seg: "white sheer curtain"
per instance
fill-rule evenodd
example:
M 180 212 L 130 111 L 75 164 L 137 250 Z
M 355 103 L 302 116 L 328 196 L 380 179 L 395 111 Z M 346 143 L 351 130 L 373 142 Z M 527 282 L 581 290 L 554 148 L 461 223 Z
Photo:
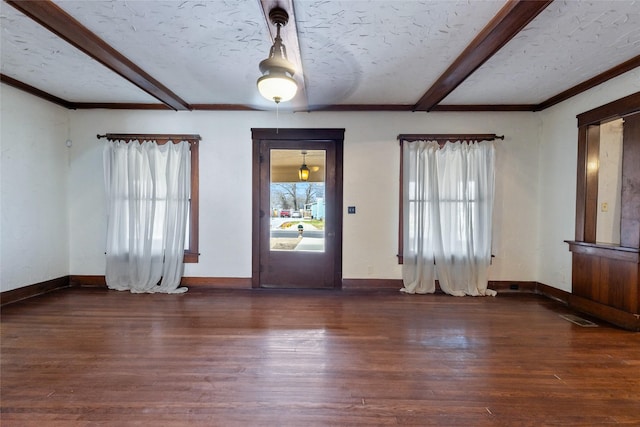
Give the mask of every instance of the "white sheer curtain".
M 470 295 L 496 295 L 495 291 L 487 289 L 487 273 L 491 259 L 492 215 L 494 195 L 494 164 L 495 150 L 493 142 L 465 142 L 447 143 L 441 149 L 436 141 L 404 142 L 403 159 L 403 273 L 404 293 L 431 293 L 435 291 L 435 280 L 438 279 L 440 287 L 446 293 L 457 296 Z
M 190 192 L 190 148 L 187 140 L 176 144 L 170 141 L 160 146 L 154 141 L 135 141 L 107 141 L 104 148 L 104 163 L 108 216 L 107 236 L 106 281 L 109 288 L 119 290 L 128 290 L 134 293 L 156 292 L 177 293 L 185 292 L 187 288 L 179 286 L 183 271 L 184 248 Z

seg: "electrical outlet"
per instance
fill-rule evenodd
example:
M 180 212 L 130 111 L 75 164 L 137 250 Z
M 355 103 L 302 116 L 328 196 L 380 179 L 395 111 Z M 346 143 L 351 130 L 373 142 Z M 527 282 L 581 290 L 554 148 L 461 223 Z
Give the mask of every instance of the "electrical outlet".
M 348 214 L 355 214 L 356 212 L 356 207 L 354 206 L 348 206 Z

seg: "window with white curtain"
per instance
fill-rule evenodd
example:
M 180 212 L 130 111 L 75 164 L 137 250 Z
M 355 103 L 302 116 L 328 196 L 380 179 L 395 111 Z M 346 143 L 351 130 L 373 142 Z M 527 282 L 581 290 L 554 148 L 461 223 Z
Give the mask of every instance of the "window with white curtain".
M 193 211 L 192 196 L 197 193 L 197 183 L 193 186 L 192 162 L 197 168 L 197 159 L 193 162 L 192 145 L 198 146 L 196 138 L 183 138 L 179 135 L 158 137 L 157 135 L 121 135 L 107 134 L 103 152 L 107 201 L 107 232 L 105 277 L 108 288 L 136 293 L 180 293 L 188 291 L 186 287 L 180 287 L 184 270 L 185 246 L 191 247 L 192 239 L 185 232 L 194 230 L 190 215 Z
M 402 134 L 397 137 L 400 143 L 400 177 L 399 181 L 400 187 L 398 241 L 398 250 L 397 254 L 399 265 L 403 263 L 404 222 L 403 187 L 403 159 L 405 150 L 407 147 L 406 143 L 418 139 L 430 140 L 437 141 L 441 147 L 448 141 L 463 140 L 491 140 L 495 138 L 502 138 L 492 134 L 418 134 Z M 478 183 L 471 179 L 467 188 L 466 202 L 471 206 L 471 224 L 476 224 L 478 220 L 477 208 L 479 203 L 485 201 L 484 195 L 478 193 Z M 445 209 L 454 209 L 462 211 L 464 200 L 461 196 L 463 191 L 461 184 L 457 192 L 449 192 L 446 197 L 440 197 L 440 201 L 441 205 L 450 205 Z M 411 181 L 408 193 L 409 197 L 408 201 L 411 211 L 415 211 L 415 203 L 430 203 L 430 198 L 419 202 L 411 196 L 416 194 L 415 181 Z M 457 236 L 460 242 L 468 240 L 469 233 L 464 229 L 461 229 Z M 411 234 L 415 233 L 415 224 L 410 222 L 408 230 Z
M 160 146 L 170 141 L 188 141 L 190 148 L 191 161 L 190 180 L 190 188 L 188 204 L 188 209 L 186 229 L 186 236 L 184 244 L 184 263 L 198 263 L 199 257 L 199 143 L 201 139 L 200 135 L 190 134 L 108 134 L 104 136 L 110 140 L 118 140 L 129 141 L 133 140 L 146 141 L 156 141 Z M 164 212 L 163 199 L 162 194 L 166 194 L 166 188 L 159 187 L 156 193 L 157 212 L 163 212 L 157 214 L 161 216 Z M 161 237 L 162 230 L 160 226 L 156 226 L 153 232 L 154 239 L 159 240 Z M 165 219 L 158 217 L 158 224 L 163 224 Z M 123 198 L 128 197 L 127 193 L 122 195 Z
M 400 195 L 399 262 L 403 264 L 404 291 L 410 293 L 424 293 L 433 292 L 437 281 L 442 290 L 453 295 L 490 295 L 494 292 L 487 289 L 487 271 L 491 256 L 491 233 L 494 187 L 494 146 L 492 140 L 496 135 L 400 135 L 401 148 Z

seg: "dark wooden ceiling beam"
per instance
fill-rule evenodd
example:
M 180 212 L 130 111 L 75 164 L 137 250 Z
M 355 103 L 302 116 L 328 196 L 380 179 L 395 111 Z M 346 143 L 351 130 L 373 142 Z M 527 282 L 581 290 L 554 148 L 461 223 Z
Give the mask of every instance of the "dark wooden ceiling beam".
M 456 88 L 479 67 L 491 57 L 516 35 L 532 20 L 550 4 L 553 0 L 510 0 L 467 47 L 462 53 L 428 90 L 414 106 L 414 111 L 430 111 Z
M 294 99 L 301 101 L 296 104 L 296 108 L 306 108 L 308 105 L 308 99 L 303 68 L 294 7 L 293 0 L 260 0 L 264 18 L 267 26 L 270 32 L 271 44 L 275 38 L 277 31 L 276 26 L 272 24 L 269 18 L 269 13 L 274 7 L 279 7 L 287 11 L 289 18 L 288 22 L 285 26 L 281 28 L 281 35 L 282 41 L 286 48 L 288 60 L 294 64 L 296 71 L 293 77 L 298 84 L 298 93 Z M 265 51 L 265 59 L 269 52 Z M 256 64 L 256 71 L 258 68 L 258 64 Z
M 97 61 L 101 63 L 152 96 L 156 98 L 174 110 L 189 110 L 191 106 L 178 96 L 89 30 L 58 6 L 49 0 L 27 1 L 4 0 L 9 4 L 31 18 Z
M 472 104 L 466 105 L 463 104 L 459 105 L 438 105 L 431 109 L 432 112 L 466 112 L 489 111 L 514 111 L 518 112 L 525 111 L 534 111 L 536 105 L 532 104 Z M 336 104 L 332 105 L 326 105 L 314 107 L 310 106 L 308 110 L 294 110 L 299 112 L 306 111 L 310 112 L 319 111 L 400 111 L 415 112 L 413 105 L 405 104 Z
M 299 112 L 318 112 L 323 111 L 327 112 L 329 111 L 338 112 L 361 111 L 402 111 L 411 112 L 413 107 L 412 105 L 402 104 L 331 104 L 333 105 L 310 106 L 304 110 L 295 110 Z
M 618 76 L 634 69 L 640 67 L 640 55 L 635 57 L 577 85 L 550 98 L 536 106 L 534 111 L 541 111 L 590 89 Z
M 537 105 L 531 104 L 471 104 L 467 105 L 463 104 L 439 104 L 430 109 L 431 112 L 462 112 L 485 111 L 497 111 L 528 112 L 534 111 Z
M 171 110 L 171 108 L 165 104 L 157 103 L 111 103 L 89 102 L 79 102 L 73 104 L 74 109 L 99 109 L 122 110 Z
M 75 105 L 68 101 L 48 93 L 25 83 L 0 73 L 0 80 L 1 82 L 21 90 L 35 96 L 39 97 L 48 101 L 69 109 L 74 109 Z

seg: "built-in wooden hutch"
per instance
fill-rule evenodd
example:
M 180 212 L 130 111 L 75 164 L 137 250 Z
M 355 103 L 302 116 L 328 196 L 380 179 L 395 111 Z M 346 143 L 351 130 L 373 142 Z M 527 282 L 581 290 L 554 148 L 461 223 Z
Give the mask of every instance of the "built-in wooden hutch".
M 578 115 L 578 155 L 575 240 L 567 242 L 572 253 L 572 294 L 570 298 L 570 306 L 629 330 L 640 331 L 640 91 L 624 98 Z

